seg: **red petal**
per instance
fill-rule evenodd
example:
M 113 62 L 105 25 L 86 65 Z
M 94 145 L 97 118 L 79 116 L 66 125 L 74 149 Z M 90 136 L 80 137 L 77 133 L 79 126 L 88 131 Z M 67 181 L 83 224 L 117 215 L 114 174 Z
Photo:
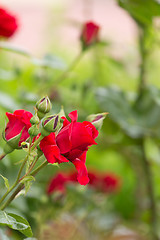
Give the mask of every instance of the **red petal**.
M 99 132 L 98 131 L 92 123 L 87 121 L 84 121 L 83 124 L 85 126 L 89 133 L 93 138 L 94 139 L 98 136 Z
M 50 135 L 43 138 L 40 143 L 40 147 L 46 158 L 48 162 L 53 164 L 53 163 L 57 162 L 60 163 L 64 162 L 68 162 L 68 160 L 60 154 L 60 151 L 57 145 L 56 144 L 55 139 L 55 135 L 56 134 L 52 133 Z
M 86 185 L 89 181 L 87 169 L 84 162 L 83 162 L 78 159 L 76 159 L 73 161 L 72 162 L 76 168 L 76 169 L 78 172 L 78 177 L 77 175 L 78 182 L 82 185 Z
M 72 122 L 77 122 L 78 116 L 77 110 L 70 112 L 68 115 L 71 119 Z
M 77 148 L 83 151 L 86 150 L 87 147 L 93 145 L 93 144 L 97 144 L 94 140 L 92 136 L 93 135 L 90 135 L 88 131 L 84 125 L 82 124 L 84 123 L 82 123 L 77 122 L 73 124 L 72 132 L 71 136 L 72 148 L 73 149 Z
M 60 118 L 64 120 L 63 123 L 63 128 L 69 124 L 71 123 L 67 120 L 67 118 L 63 116 L 63 117 Z
M 56 137 L 56 142 L 59 148 L 61 153 L 64 154 L 70 151 L 71 149 L 71 143 L 69 139 L 69 125 L 67 126 L 60 131 Z

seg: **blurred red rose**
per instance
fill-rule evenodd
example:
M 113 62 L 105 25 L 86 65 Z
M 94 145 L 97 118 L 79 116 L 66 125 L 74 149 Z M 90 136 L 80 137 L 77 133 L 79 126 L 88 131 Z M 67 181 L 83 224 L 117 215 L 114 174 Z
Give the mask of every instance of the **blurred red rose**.
M 84 24 L 81 35 L 81 39 L 83 48 L 84 49 L 89 46 L 93 44 L 94 43 L 98 42 L 99 38 L 99 31 L 100 27 L 93 22 L 88 22 Z
M 119 190 L 121 183 L 121 182 L 120 178 L 116 175 L 112 173 L 108 173 L 102 177 L 102 181 L 101 190 L 104 192 L 108 193 L 117 192 L 115 191 Z
M 18 27 L 17 21 L 15 17 L 7 11 L 5 9 L 1 8 L 0 9 L 0 39 L 1 37 L 6 38 L 8 38 L 12 36 L 14 34 Z
M 33 115 L 29 112 L 24 110 L 15 110 L 13 114 L 8 112 L 6 113 L 6 117 L 7 115 L 9 121 L 5 129 L 5 137 L 6 141 L 10 141 L 16 137 L 17 136 L 21 134 L 20 139 L 18 145 L 14 148 L 16 148 L 20 147 L 22 142 L 27 140 L 29 137 L 28 129 L 31 127 L 30 119 L 31 119 Z
M 89 122 L 85 121 L 81 123 L 77 122 L 78 114 L 77 116 L 77 111 L 74 111 L 69 114 L 69 116 L 71 119 L 71 123 L 64 117 L 62 117 L 64 121 L 63 123 L 63 127 L 55 138 L 55 133 L 52 133 L 48 136 L 43 139 L 40 144 L 40 147 L 44 154 L 48 162 L 52 163 L 56 162 L 60 163 L 62 162 L 69 161 L 73 163 L 76 168 L 78 172 L 78 178 L 77 176 L 78 181 L 81 185 L 85 185 L 89 182 L 87 170 L 85 164 L 86 158 L 86 154 L 89 146 L 93 145 L 94 144 L 98 144 L 93 140 L 98 136 L 98 132 L 94 126 Z
M 65 175 L 64 173 L 59 173 L 53 177 L 50 181 L 48 185 L 47 190 L 48 195 L 49 195 L 56 191 L 60 191 L 61 193 L 65 193 L 66 189 L 66 186 L 65 185 L 68 180 L 68 179 Z

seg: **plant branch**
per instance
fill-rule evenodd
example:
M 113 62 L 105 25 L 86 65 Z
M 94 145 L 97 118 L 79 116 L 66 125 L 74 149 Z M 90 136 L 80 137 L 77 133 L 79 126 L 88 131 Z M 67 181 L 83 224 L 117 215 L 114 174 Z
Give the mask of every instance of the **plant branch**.
M 0 210 L 4 210 L 15 198 L 20 191 L 24 188 L 24 183 L 20 183 L 19 185 L 10 197 L 2 206 L 0 209 Z M 27 175 L 28 176 L 34 176 L 44 167 L 48 164 L 47 160 L 45 160 L 41 165 L 34 170 L 31 174 Z
M 36 148 L 40 142 L 44 137 L 45 136 L 40 135 L 40 137 L 35 141 L 33 145 L 30 149 L 30 151 L 34 150 L 35 146 Z
M 27 155 L 24 160 L 21 166 L 19 171 L 15 182 L 6 192 L 0 200 L 0 203 L 2 203 L 12 190 L 18 185 L 20 176 L 21 176 L 22 171 L 28 158 L 28 155 Z
M 157 231 L 157 210 L 156 206 L 154 193 L 153 182 L 152 174 L 150 164 L 148 160 L 145 151 L 144 140 L 143 138 L 141 143 L 142 155 L 142 161 L 143 167 L 145 178 L 146 186 L 150 203 L 149 207 L 150 209 L 151 218 L 150 219 L 150 224 L 152 232 L 153 238 L 154 240 L 158 240 Z
M 80 52 L 77 56 L 65 71 L 54 81 L 54 84 L 58 84 L 64 80 L 67 76 L 70 71 L 74 69 L 79 62 L 82 57 L 84 52 Z

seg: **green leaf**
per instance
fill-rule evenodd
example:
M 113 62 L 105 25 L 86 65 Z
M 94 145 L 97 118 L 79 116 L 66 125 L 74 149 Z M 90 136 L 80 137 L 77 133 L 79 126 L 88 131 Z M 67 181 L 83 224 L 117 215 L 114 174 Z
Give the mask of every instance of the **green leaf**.
M 28 181 L 24 183 L 25 185 L 25 196 L 27 194 L 32 184 L 31 181 Z
M 7 189 L 11 188 L 9 186 L 9 182 L 7 178 L 6 178 L 0 174 L 0 175 L 3 179 L 6 187 Z
M 15 230 L 17 230 L 24 234 L 24 235 L 28 237 L 32 237 L 32 231 L 30 226 L 27 220 L 26 220 L 22 217 L 12 213 L 7 213 L 4 211 L 0 211 L 0 225 L 2 225 L 7 226 Z
M 35 181 L 35 178 L 32 176 L 27 176 L 23 178 L 20 182 L 20 183 L 24 183 L 23 184 L 27 182 L 34 181 Z
M 109 116 L 114 122 L 118 124 L 120 128 L 124 130 L 127 135 L 133 138 L 140 138 L 143 136 L 160 136 L 160 90 L 152 86 L 152 87 L 144 89 L 142 96 L 138 100 L 136 95 L 132 96 L 132 101 L 131 96 L 117 88 L 110 87 L 106 88 L 99 88 L 96 93 L 98 101 L 102 111 L 109 111 Z
M 153 17 L 158 16 L 160 16 L 160 4 L 158 1 L 154 0 L 118 0 L 119 5 L 123 8 L 128 11 L 131 16 L 139 23 L 143 25 L 147 26 L 153 23 L 152 22 Z

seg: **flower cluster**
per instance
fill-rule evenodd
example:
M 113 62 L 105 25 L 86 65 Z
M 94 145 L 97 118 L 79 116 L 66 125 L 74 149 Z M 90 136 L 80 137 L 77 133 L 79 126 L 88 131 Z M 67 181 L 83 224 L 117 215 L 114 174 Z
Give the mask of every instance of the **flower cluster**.
M 6 142 L 7 142 L 4 150 L 6 154 L 16 149 L 21 148 L 22 144 L 27 141 L 30 136 L 32 145 L 31 150 L 38 140 L 39 145 L 39 149 L 42 151 L 48 162 L 52 164 L 56 163 L 71 162 L 75 167 L 77 171 L 76 178 L 81 185 L 86 185 L 89 181 L 87 169 L 85 164 L 86 160 L 86 155 L 88 150 L 90 146 L 98 144 L 95 141 L 99 133 L 95 126 L 99 124 L 100 118 L 102 122 L 104 118 L 104 114 L 95 115 L 95 120 L 92 116 L 92 122 L 86 121 L 78 122 L 78 116 L 77 111 L 73 111 L 69 113 L 70 121 L 62 114 L 57 114 L 44 117 L 45 114 L 51 110 L 51 105 L 50 101 L 48 97 L 44 97 L 37 102 L 36 107 L 36 112 L 33 116 L 30 112 L 23 110 L 16 110 L 13 114 L 7 112 L 6 115 L 9 121 L 7 124 L 3 135 Z M 63 182 L 62 177 L 60 182 Z
M 100 192 L 105 193 L 113 193 L 117 192 L 120 188 L 121 184 L 121 180 L 120 177 L 113 173 L 109 173 L 101 174 L 94 171 L 88 171 L 88 175 L 89 181 L 88 186 L 93 189 Z M 50 195 L 57 191 L 58 191 L 64 194 L 66 191 L 66 186 L 69 184 L 77 183 L 77 179 L 75 171 L 74 173 L 72 172 L 67 174 L 62 172 L 63 173 L 58 173 L 52 178 L 51 178 L 47 187 L 47 194 Z
M 5 9 L 1 8 L 0 9 L 0 38 L 8 38 L 12 36 L 16 31 L 18 27 L 17 21 L 15 17 L 7 11 Z

